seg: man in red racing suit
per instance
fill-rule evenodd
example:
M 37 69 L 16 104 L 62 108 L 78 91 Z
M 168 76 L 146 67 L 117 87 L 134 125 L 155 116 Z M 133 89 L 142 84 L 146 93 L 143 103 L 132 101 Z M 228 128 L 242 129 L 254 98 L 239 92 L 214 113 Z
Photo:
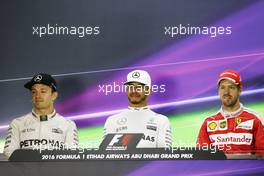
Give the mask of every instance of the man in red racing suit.
M 198 137 L 197 142 L 197 146 L 210 146 L 208 145 L 216 146 L 221 149 L 227 154 L 264 154 L 264 125 L 263 119 L 261 116 L 245 107 L 240 103 L 239 98 L 242 89 L 240 73 L 232 70 L 227 70 L 220 74 L 218 84 L 218 91 L 222 104 L 220 111 L 213 115 L 205 119 L 201 127 Z

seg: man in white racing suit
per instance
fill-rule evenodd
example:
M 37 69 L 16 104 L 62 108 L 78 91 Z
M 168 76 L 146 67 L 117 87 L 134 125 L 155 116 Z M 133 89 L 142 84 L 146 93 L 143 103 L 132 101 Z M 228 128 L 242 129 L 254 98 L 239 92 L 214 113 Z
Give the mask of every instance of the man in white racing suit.
M 104 136 L 110 133 L 143 133 L 144 135 L 137 146 L 137 148 L 170 148 L 172 145 L 172 137 L 171 132 L 170 123 L 167 117 L 163 115 L 155 113 L 147 107 L 147 103 L 151 90 L 151 80 L 150 76 L 146 71 L 140 70 L 134 70 L 127 75 L 126 88 L 126 92 L 128 97 L 129 103 L 128 109 L 118 114 L 109 117 L 106 122 L 104 128 Z
M 51 150 L 55 149 L 76 148 L 78 145 L 78 138 L 76 126 L 74 122 L 65 118 L 58 114 L 54 108 L 54 102 L 58 95 L 56 82 L 53 77 L 47 74 L 41 73 L 34 76 L 29 82 L 23 86 L 31 91 L 32 99 L 32 104 L 33 108 L 31 112 L 21 117 L 14 119 L 11 123 L 8 129 L 4 150 L 4 154 L 8 157 L 17 149 L 47 149 Z

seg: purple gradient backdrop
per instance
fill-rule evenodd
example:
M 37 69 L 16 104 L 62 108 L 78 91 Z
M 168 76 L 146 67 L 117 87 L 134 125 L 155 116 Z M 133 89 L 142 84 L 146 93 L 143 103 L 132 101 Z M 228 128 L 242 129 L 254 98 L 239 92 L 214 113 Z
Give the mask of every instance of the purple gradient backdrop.
M 154 93 L 150 99 L 150 104 L 164 103 L 200 97 L 216 95 L 216 84 L 218 74 L 225 69 L 233 68 L 241 72 L 243 81 L 252 80 L 263 76 L 264 54 L 264 38 L 262 33 L 264 30 L 263 20 L 264 2 L 260 2 L 239 12 L 212 25 L 213 26 L 232 26 L 232 35 L 222 35 L 214 38 L 198 35 L 194 36 L 190 36 L 184 40 L 171 45 L 145 58 L 141 58 L 141 62 L 136 63 L 129 68 L 118 71 L 109 72 L 109 76 L 104 80 L 99 80 L 91 86 L 87 87 L 87 89 L 79 94 L 57 105 L 58 110 L 65 116 L 100 112 L 125 108 L 127 105 L 127 99 L 125 93 L 113 93 L 106 96 L 98 91 L 98 85 L 102 85 L 111 84 L 115 82 L 120 84 L 125 81 L 127 73 L 135 68 L 141 68 L 147 70 L 151 75 L 154 84 L 158 85 L 162 84 L 166 85 L 166 93 Z M 258 88 L 255 84 L 246 84 L 243 90 Z M 87 76 L 95 76 L 93 73 Z

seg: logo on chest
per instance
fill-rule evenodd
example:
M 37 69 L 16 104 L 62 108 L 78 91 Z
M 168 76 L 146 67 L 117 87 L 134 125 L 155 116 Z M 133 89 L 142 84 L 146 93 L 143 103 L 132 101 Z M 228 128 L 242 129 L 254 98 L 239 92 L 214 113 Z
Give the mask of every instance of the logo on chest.
M 241 121 L 238 125 L 237 123 L 236 129 L 240 129 L 251 130 L 253 129 L 254 120 L 252 119 L 253 120 L 249 120 L 242 122 Z
M 125 125 L 127 122 L 127 118 L 123 117 L 121 119 L 120 117 L 117 121 L 117 124 L 120 125 Z
M 149 130 L 157 131 L 157 125 L 155 121 L 155 118 L 151 117 L 153 118 L 151 118 L 147 121 L 146 128 Z
M 147 129 L 150 130 L 157 131 L 157 126 L 149 125 L 147 125 Z
M 121 132 L 119 131 L 127 130 L 129 128 L 126 126 L 123 126 L 116 128 L 116 132 Z
M 21 132 L 21 133 L 34 132 L 37 130 L 34 128 L 25 128 L 27 129 L 23 129 Z
M 227 130 L 228 126 L 227 121 L 225 118 L 224 120 L 220 120 L 210 121 L 207 122 L 207 130 L 208 132 L 219 131 Z
M 52 133 L 63 134 L 63 131 L 59 128 L 52 128 Z

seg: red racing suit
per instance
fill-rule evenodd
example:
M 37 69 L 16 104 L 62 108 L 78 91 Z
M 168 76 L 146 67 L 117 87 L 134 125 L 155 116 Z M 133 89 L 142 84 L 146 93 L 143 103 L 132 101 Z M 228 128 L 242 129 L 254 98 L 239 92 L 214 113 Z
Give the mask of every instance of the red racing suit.
M 236 154 L 240 153 L 247 154 L 264 154 L 264 125 L 263 118 L 259 115 L 240 104 L 240 108 L 235 112 L 230 113 L 224 112 L 222 108 L 216 114 L 206 118 L 201 127 L 198 137 L 197 142 L 197 146 L 203 146 L 208 145 L 216 146 L 221 149 L 227 154 Z

